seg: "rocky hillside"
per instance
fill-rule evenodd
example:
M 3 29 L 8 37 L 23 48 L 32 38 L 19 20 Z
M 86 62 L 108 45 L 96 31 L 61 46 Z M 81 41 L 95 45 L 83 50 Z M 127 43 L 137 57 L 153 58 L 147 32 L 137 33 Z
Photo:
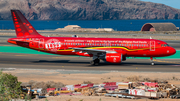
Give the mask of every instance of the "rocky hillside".
M 10 10 L 11 9 L 17 9 L 22 11 L 25 16 L 29 19 L 34 20 L 106 20 L 127 19 L 180 19 L 180 11 L 179 9 L 175 9 L 171 7 L 161 4 L 147 2 L 143 2 L 138 0 L 0 0 L 0 19 L 7 19 L 5 20 L 11 19 Z

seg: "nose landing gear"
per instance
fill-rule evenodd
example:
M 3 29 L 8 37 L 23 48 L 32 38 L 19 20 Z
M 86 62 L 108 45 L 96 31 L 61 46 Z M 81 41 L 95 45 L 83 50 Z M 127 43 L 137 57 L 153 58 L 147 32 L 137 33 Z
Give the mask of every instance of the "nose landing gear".
M 151 59 L 151 64 L 153 67 L 154 64 L 153 57 L 149 58 Z

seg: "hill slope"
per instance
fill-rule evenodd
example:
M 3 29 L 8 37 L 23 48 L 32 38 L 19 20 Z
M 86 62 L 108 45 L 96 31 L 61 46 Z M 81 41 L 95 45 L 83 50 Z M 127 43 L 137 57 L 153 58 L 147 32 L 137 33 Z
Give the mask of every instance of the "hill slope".
M 135 0 L 0 0 L 0 19 L 11 19 L 10 10 L 11 9 L 17 9 L 22 11 L 28 19 L 35 20 L 107 20 L 126 19 L 180 19 L 180 11 L 179 9 L 175 9 L 171 7 L 161 4 L 146 2 Z

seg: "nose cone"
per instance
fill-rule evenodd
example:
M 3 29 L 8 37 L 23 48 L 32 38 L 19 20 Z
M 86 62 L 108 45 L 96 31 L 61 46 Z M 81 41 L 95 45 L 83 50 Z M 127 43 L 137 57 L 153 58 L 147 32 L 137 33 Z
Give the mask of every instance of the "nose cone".
M 176 52 L 176 50 L 172 47 L 170 47 L 169 52 L 170 55 L 174 55 Z

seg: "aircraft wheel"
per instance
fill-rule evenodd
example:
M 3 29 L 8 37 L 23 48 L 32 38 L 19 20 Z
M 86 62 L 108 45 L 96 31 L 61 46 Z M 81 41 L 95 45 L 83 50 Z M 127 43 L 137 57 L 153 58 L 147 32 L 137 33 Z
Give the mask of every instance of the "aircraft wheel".
M 154 66 L 153 57 L 149 58 L 151 59 L 151 65 Z
M 99 65 L 100 60 L 98 59 L 96 59 L 92 61 L 89 63 L 92 65 Z
M 152 61 L 151 65 L 154 66 L 154 63 Z
M 95 61 L 94 59 L 95 65 L 99 65 L 100 60 L 99 59 L 95 59 Z
M 93 65 L 94 65 L 94 61 L 91 61 L 90 64 Z

